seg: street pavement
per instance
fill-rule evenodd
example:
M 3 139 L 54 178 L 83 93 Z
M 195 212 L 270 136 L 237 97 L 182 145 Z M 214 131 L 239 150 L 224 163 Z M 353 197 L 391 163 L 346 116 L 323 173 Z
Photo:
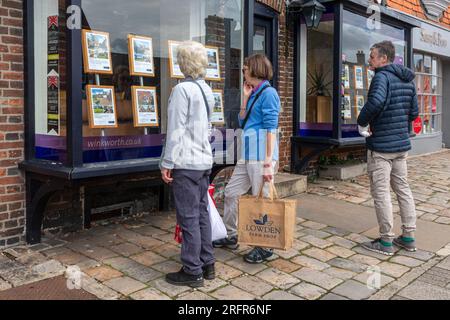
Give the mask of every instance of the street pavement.
M 180 246 L 172 239 L 176 222 L 174 212 L 162 212 L 157 215 L 145 215 L 124 219 L 114 219 L 100 223 L 93 228 L 59 238 L 45 238 L 41 244 L 33 246 L 17 246 L 0 252 L 0 298 L 16 288 L 65 275 L 69 289 L 82 290 L 100 299 L 173 300 L 251 300 L 255 299 L 272 300 L 325 300 L 450 299 L 450 150 L 428 155 L 410 158 L 409 163 L 410 180 L 419 215 L 417 237 L 418 251 L 413 254 L 399 249 L 392 258 L 361 249 L 360 243 L 376 238 L 378 229 L 366 175 L 347 181 L 319 180 L 309 183 L 308 192 L 291 198 L 298 200 L 298 211 L 293 248 L 287 251 L 275 251 L 275 255 L 264 264 L 252 265 L 244 262 L 243 255 L 251 249 L 242 245 L 238 250 L 216 249 L 216 280 L 206 282 L 204 287 L 197 289 L 173 286 L 164 281 L 164 274 L 180 270 Z M 400 231 L 400 218 L 396 215 L 396 231 Z M 394 199 L 394 211 L 398 214 L 398 203 Z

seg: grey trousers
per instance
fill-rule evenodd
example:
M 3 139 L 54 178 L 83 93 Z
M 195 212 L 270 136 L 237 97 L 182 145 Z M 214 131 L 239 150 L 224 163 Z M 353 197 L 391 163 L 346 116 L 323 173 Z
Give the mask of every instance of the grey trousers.
M 407 152 L 397 153 L 381 153 L 369 150 L 368 153 L 368 170 L 371 187 L 371 193 L 374 200 L 375 209 L 379 225 L 381 238 L 385 241 L 391 242 L 395 236 L 393 229 L 394 227 L 390 187 L 392 188 L 397 197 L 399 205 L 402 224 L 403 236 L 414 238 L 414 233 L 416 229 L 416 218 L 415 203 L 407 179 Z
M 183 240 L 181 250 L 181 260 L 184 270 L 187 274 L 196 275 L 202 274 L 202 267 L 215 263 L 214 252 L 212 242 L 211 225 L 208 210 L 208 198 L 209 176 L 212 171 L 178 170 L 173 170 L 173 191 L 174 199 L 177 215 L 177 221 L 182 230 L 182 236 Z
M 225 189 L 224 212 L 223 220 L 227 229 L 228 237 L 233 237 L 237 236 L 238 220 L 238 204 L 240 196 L 245 195 L 251 188 L 253 196 L 257 196 L 263 182 L 263 162 L 259 161 L 250 162 L 248 161 L 239 161 L 236 166 L 233 174 Z M 267 197 L 269 194 L 269 185 L 265 184 L 263 191 L 263 196 Z M 274 173 L 277 172 L 277 162 L 273 162 Z

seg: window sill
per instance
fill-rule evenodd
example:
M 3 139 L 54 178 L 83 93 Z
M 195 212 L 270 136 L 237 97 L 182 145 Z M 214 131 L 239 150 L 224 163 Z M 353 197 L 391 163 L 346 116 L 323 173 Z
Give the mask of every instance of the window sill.
M 80 167 L 73 168 L 60 164 L 48 161 L 40 160 L 30 160 L 24 161 L 19 164 L 19 168 L 27 172 L 40 174 L 52 177 L 75 181 L 83 179 L 99 177 L 104 177 L 124 174 L 141 173 L 159 171 L 159 158 L 153 158 L 149 159 L 130 160 L 111 162 L 96 164 L 87 164 Z
M 295 136 L 293 137 L 292 138 L 292 142 L 295 143 L 304 143 L 321 144 L 325 144 L 337 146 L 357 146 L 361 145 L 361 146 L 365 145 L 365 138 L 361 137 L 353 138 L 335 139 L 331 138 L 315 137 L 307 137 Z

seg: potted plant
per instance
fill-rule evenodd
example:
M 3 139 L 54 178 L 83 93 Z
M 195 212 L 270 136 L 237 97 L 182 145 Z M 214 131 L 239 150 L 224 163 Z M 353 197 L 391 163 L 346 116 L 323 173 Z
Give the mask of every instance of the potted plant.
M 308 75 L 310 86 L 308 92 L 308 112 L 309 119 L 306 120 L 309 122 L 324 123 L 328 123 L 332 122 L 331 94 L 328 88 L 334 81 L 327 81 L 330 71 L 324 71 L 323 65 L 320 65 L 319 69 L 315 68 L 313 72 L 309 72 Z

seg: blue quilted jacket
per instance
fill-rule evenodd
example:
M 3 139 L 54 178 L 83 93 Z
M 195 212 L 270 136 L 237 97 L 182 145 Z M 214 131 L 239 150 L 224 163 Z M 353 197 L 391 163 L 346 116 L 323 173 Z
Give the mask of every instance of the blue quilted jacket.
M 418 103 L 416 89 L 414 82 L 415 76 L 414 72 L 404 66 L 395 64 L 391 64 L 375 70 L 375 74 L 370 87 L 367 101 L 358 118 L 358 124 L 365 127 L 370 124 L 372 136 L 366 139 L 367 148 L 373 151 L 387 153 L 405 152 L 411 150 L 411 144 L 409 136 L 409 123 L 415 120 L 418 116 Z

